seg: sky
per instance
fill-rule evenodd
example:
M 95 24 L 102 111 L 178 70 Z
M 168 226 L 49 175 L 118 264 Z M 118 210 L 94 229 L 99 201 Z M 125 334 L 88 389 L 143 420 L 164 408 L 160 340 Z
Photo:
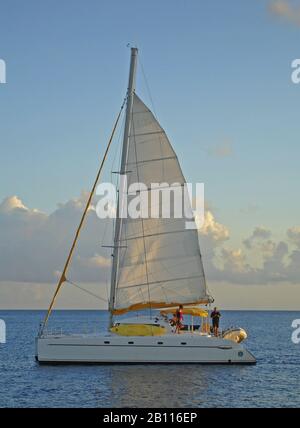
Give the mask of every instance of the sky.
M 126 44 L 138 45 L 139 51 L 137 92 L 155 113 L 167 133 L 180 160 L 187 182 L 204 182 L 207 208 L 205 226 L 199 234 L 208 283 L 221 307 L 238 308 L 298 309 L 300 300 L 300 267 L 299 130 L 300 86 L 291 82 L 291 62 L 300 56 L 300 0 L 203 1 L 193 0 L 136 1 L 68 0 L 38 1 L 0 0 L 0 58 L 6 61 L 8 83 L 0 85 L 0 307 L 43 307 L 47 305 L 84 203 L 84 192 L 90 188 L 126 90 L 130 52 Z M 98 250 L 96 233 L 109 235 L 105 226 L 99 224 L 90 214 L 91 228 L 86 231 L 73 274 L 79 281 L 91 283 L 91 290 L 101 293 L 98 282 L 108 284 L 109 255 Z M 80 307 L 83 298 L 78 289 L 61 297 L 62 307 L 73 305 Z M 87 306 L 99 305 L 90 296 L 84 298 Z M 118 157 L 117 141 L 109 163 Z M 108 166 L 104 177 L 110 177 Z

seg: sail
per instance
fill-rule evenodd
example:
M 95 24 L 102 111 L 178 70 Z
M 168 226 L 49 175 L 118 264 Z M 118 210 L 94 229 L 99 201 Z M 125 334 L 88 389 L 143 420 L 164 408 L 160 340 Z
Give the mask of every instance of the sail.
M 206 303 L 210 300 L 207 295 L 205 279 L 199 246 L 197 229 L 186 229 L 186 218 L 174 218 L 169 218 L 122 218 L 118 242 L 114 242 L 119 248 L 116 263 L 116 275 L 115 294 L 113 312 L 119 314 L 132 310 L 148 308 L 158 308 L 181 304 L 189 304 Z M 165 133 L 151 112 L 138 97 L 134 94 L 128 146 L 127 161 L 125 168 L 128 188 L 134 182 L 144 183 L 148 190 L 153 183 L 177 184 L 182 187 L 185 182 L 177 157 Z M 128 193 L 128 206 L 133 197 Z M 149 212 L 151 209 L 151 199 L 149 198 Z

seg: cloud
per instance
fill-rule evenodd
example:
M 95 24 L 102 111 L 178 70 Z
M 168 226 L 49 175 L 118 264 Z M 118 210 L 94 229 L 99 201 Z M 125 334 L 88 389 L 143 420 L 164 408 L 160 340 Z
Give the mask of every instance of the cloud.
M 79 256 L 78 257 L 78 261 L 80 262 L 81 266 L 84 266 L 89 268 L 100 267 L 110 267 L 111 263 L 109 259 L 97 254 L 92 257 L 88 258 L 83 258 Z
M 250 266 L 246 263 L 246 257 L 243 253 L 241 249 L 234 250 L 230 249 L 223 248 L 222 251 L 222 256 L 224 265 L 224 269 L 222 270 L 234 273 L 245 273 L 251 271 L 251 270 Z
M 260 240 L 264 240 L 270 238 L 271 236 L 271 231 L 270 231 L 264 227 L 260 226 L 255 228 L 251 236 L 243 241 L 243 245 L 244 244 L 246 248 L 251 249 L 256 242 Z
M 300 273 L 300 250 L 294 250 L 289 256 L 289 264 L 288 268 L 289 278 L 290 282 L 297 283 L 299 283 Z
M 287 244 L 283 242 L 274 245 L 273 251 L 266 256 L 265 254 L 261 253 L 261 266 L 257 266 L 251 265 L 248 261 L 248 255 L 242 249 L 222 248 L 220 254 L 219 259 L 220 265 L 212 264 L 208 273 L 211 280 L 218 281 L 224 281 L 228 283 L 235 284 L 253 285 L 258 284 L 266 285 L 269 284 L 276 284 L 280 282 L 298 283 L 300 271 L 299 264 L 296 270 L 298 274 L 298 279 L 296 279 L 296 275 L 291 275 L 291 263 L 287 263 L 285 260 L 288 254 L 288 248 Z
M 266 282 L 263 283 L 283 282 L 282 281 L 294 282 L 292 281 L 295 279 L 290 276 L 290 268 L 289 264 L 285 262 L 285 258 L 288 254 L 288 246 L 285 242 L 281 241 L 279 243 L 274 245 L 272 253 L 268 254 L 265 258 L 262 269 L 258 270 L 258 278 Z M 300 268 L 299 271 L 300 274 Z
M 276 243 L 273 241 L 269 239 L 269 240 L 260 242 L 259 250 L 260 249 L 263 256 L 266 257 L 271 256 L 274 252 L 276 247 Z
M 85 205 L 87 194 L 83 193 L 80 197 L 72 199 L 58 206 L 52 213 L 48 214 L 27 207 L 20 198 L 13 196 L 4 199 L 0 205 L 0 282 L 21 283 L 43 283 L 54 284 L 61 272 Z M 287 230 L 286 241 L 274 241 L 270 230 L 261 226 L 256 226 L 250 236 L 243 241 L 244 246 L 240 248 L 231 245 L 229 228 L 217 220 L 211 208 L 205 210 L 205 221 L 199 232 L 199 238 L 207 280 L 235 284 L 272 284 L 282 282 L 298 284 L 300 276 L 300 227 L 292 227 Z M 111 259 L 111 249 L 101 247 L 102 242 L 107 245 L 111 244 L 112 232 L 112 221 L 101 220 L 97 217 L 94 204 L 90 209 L 70 266 L 68 277 L 74 283 L 105 283 L 110 279 Z
M 293 243 L 300 249 L 300 227 L 292 227 L 294 228 L 289 228 L 287 231 L 287 235 L 290 241 Z
M 83 193 L 79 198 L 72 199 L 63 204 L 59 204 L 56 210 L 49 215 L 27 207 L 18 197 L 12 196 L 5 199 L 0 205 L 0 281 L 43 282 L 51 283 L 56 281 L 58 272 L 62 271 L 63 267 L 86 202 L 87 194 Z M 107 279 L 111 259 L 110 252 L 101 248 L 101 239 L 107 226 L 96 215 L 93 205 L 89 210 L 70 268 L 70 276 L 72 280 L 97 281 Z
M 16 209 L 19 209 L 24 211 L 28 211 L 28 209 L 17 196 L 10 196 L 12 197 L 8 197 L 3 200 L 0 205 L 0 212 L 5 213 L 11 212 Z
M 230 231 L 224 226 L 216 222 L 212 215 L 212 220 L 208 221 L 205 228 L 200 232 L 200 239 L 202 251 L 204 254 L 204 261 L 206 274 L 208 281 L 226 282 L 232 284 L 240 284 L 250 285 L 261 284 L 265 285 L 282 283 L 299 284 L 300 272 L 300 227 L 295 227 L 288 229 L 287 234 L 288 238 L 297 246 L 296 250 L 290 252 L 288 243 L 284 241 L 275 242 L 271 239 L 272 233 L 267 228 L 260 226 L 255 227 L 250 237 L 243 241 L 245 248 L 230 248 Z M 216 236 L 223 239 L 219 240 L 214 238 L 215 230 L 222 230 L 224 228 L 226 234 L 217 234 Z M 253 251 L 258 262 L 254 264 L 253 257 Z
M 299 6 L 295 5 L 293 5 L 291 1 L 285 0 L 273 0 L 275 1 L 271 1 L 269 5 L 269 9 L 272 14 L 284 19 L 289 22 L 294 24 L 298 26 L 300 26 L 300 4 Z
M 204 223 L 200 230 L 200 234 L 209 238 L 213 241 L 216 242 L 224 241 L 228 239 L 229 237 L 229 230 L 223 225 L 217 222 L 213 214 L 210 210 L 206 210 L 204 218 Z

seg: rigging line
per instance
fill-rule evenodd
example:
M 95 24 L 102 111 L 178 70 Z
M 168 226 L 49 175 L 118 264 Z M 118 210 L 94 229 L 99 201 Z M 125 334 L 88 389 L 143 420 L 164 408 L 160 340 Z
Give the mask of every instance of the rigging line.
M 132 236 L 128 238 L 126 238 L 126 242 L 130 240 L 135 240 L 143 238 L 151 238 L 157 236 L 173 234 L 183 233 L 193 231 L 192 229 L 186 229 L 182 230 L 178 230 L 172 231 L 160 232 L 149 234 L 140 235 L 136 236 Z M 121 242 L 125 239 L 122 239 L 118 242 Z
M 164 279 L 157 281 L 153 281 L 150 283 L 149 284 L 145 282 L 146 283 L 141 283 L 130 285 L 121 288 L 124 290 L 125 289 L 135 288 L 145 286 L 151 284 L 151 285 L 169 283 L 179 281 L 195 279 L 204 277 L 202 276 L 204 275 L 193 275 L 191 276 L 178 278 Z
M 103 247 L 103 241 L 104 243 L 106 239 L 109 226 L 110 226 L 109 219 L 106 219 L 104 225 L 104 231 L 102 236 L 102 240 L 100 241 L 102 245 L 102 249 Z M 105 286 L 106 290 L 107 301 L 109 300 L 108 281 L 109 274 L 107 272 L 106 274 L 105 280 L 106 288 Z
M 141 67 L 142 73 L 145 83 L 149 98 L 152 106 L 152 110 L 151 115 L 152 113 L 154 117 L 157 122 L 158 122 L 158 120 L 154 103 L 151 93 L 150 88 L 146 74 L 139 54 L 138 59 L 139 63 Z M 162 135 L 160 134 L 158 134 L 159 141 L 161 153 L 163 152 L 162 147 L 163 146 Z M 163 161 L 161 166 L 162 172 L 162 176 L 165 177 L 165 168 L 164 161 Z M 167 140 L 168 142 L 168 139 L 163 129 L 162 132 Z
M 122 146 L 121 141 L 122 134 L 121 129 L 123 130 L 125 127 L 126 115 L 123 115 L 122 125 L 119 133 L 118 140 L 118 145 L 119 149 L 116 151 L 115 156 L 112 167 L 115 167 L 114 166 L 116 162 L 117 167 L 117 171 L 121 171 Z M 116 216 L 113 217 L 112 221 L 111 242 L 114 243 L 114 238 L 116 227 L 116 218 L 118 214 L 117 212 L 118 208 L 118 204 L 115 204 L 116 212 Z M 118 196 L 118 191 L 120 184 L 120 176 L 118 173 L 114 182 L 112 170 L 111 172 L 111 181 L 115 186 L 117 190 L 117 194 Z M 112 262 L 111 266 L 113 267 L 113 254 L 111 254 L 112 258 Z M 118 159 L 117 164 L 116 161 L 117 157 L 118 154 Z M 109 292 L 108 290 L 108 294 L 109 296 Z
M 145 277 L 144 273 L 139 275 L 137 275 L 132 278 L 132 282 L 134 279 L 135 281 Z M 183 262 L 177 263 L 175 267 L 184 266 L 190 263 L 190 261 L 187 261 Z M 163 270 L 164 270 L 168 273 L 171 273 L 171 271 L 167 268 L 165 266 L 161 261 L 160 264 Z M 138 263 L 140 264 L 134 264 L 127 266 L 129 267 L 142 265 L 142 263 Z M 177 281 L 175 280 L 179 279 L 171 275 L 171 277 L 170 277 L 172 281 Z M 161 282 L 161 280 L 156 280 L 152 282 L 151 281 L 151 285 L 153 283 Z M 158 277 L 152 272 L 150 274 L 152 275 L 154 279 Z M 197 277 L 202 278 L 204 277 L 203 272 L 202 274 L 197 276 Z M 121 286 L 121 288 L 128 288 L 132 286 L 130 286 Z M 147 283 L 142 284 L 145 285 L 147 285 Z M 170 280 L 169 278 L 168 281 Z
M 41 330 L 41 335 L 44 329 L 47 324 L 48 320 L 61 287 L 66 280 L 66 275 L 77 241 L 88 210 L 99 179 L 113 139 L 119 120 L 127 99 L 127 95 L 124 99 L 116 120 L 114 124 L 112 132 L 107 146 L 103 157 L 94 183 L 87 202 L 78 227 L 70 250 L 62 273 L 53 297 L 44 320 Z
M 155 119 L 158 120 L 157 117 L 156 111 L 153 100 L 151 93 L 150 88 L 147 77 L 146 76 L 142 62 L 140 58 L 140 55 L 138 55 L 138 60 L 141 67 L 142 73 L 145 83 L 149 98 L 152 106 L 152 111 L 153 109 Z
M 65 282 L 69 283 L 69 284 L 74 286 L 79 289 L 96 298 L 107 303 L 108 301 L 108 299 L 105 299 L 97 295 L 92 292 L 89 291 L 75 283 L 67 279 L 66 280 Z
M 114 155 L 113 157 L 111 175 L 111 181 L 113 182 L 112 178 L 113 176 L 113 170 L 116 168 L 119 172 L 121 169 L 120 165 L 121 163 L 121 153 L 122 149 L 121 145 L 122 129 L 124 128 L 125 120 L 125 115 L 123 115 L 122 124 L 120 128 L 120 131 L 117 139 L 117 143 Z M 119 174 L 117 174 L 116 181 L 116 185 L 118 188 L 119 180 Z
M 171 291 L 174 295 L 177 295 L 177 297 L 186 298 L 186 295 L 180 293 L 172 288 Z M 165 287 L 164 285 L 160 285 L 159 287 L 164 290 L 165 296 L 166 294 Z M 168 297 L 166 296 L 166 300 L 164 301 L 168 301 Z M 153 288 L 158 288 L 158 285 L 157 286 Z M 168 291 L 170 291 L 169 289 Z
M 123 116 L 122 123 L 117 139 L 117 143 L 114 154 L 113 155 L 112 165 L 112 169 L 117 168 L 118 168 L 119 164 L 120 164 L 120 145 L 122 134 L 122 129 L 124 125 L 125 120 L 125 116 Z M 116 166 L 117 164 L 118 166 Z
M 116 147 L 114 152 L 113 157 L 111 168 L 110 179 L 111 177 L 111 183 L 118 187 L 118 181 L 119 177 L 117 176 L 116 182 L 114 179 L 112 172 L 113 169 L 115 164 L 119 165 L 120 163 L 121 152 L 120 148 L 120 144 L 122 132 L 121 130 L 123 129 L 125 120 L 125 116 L 123 115 L 121 126 L 118 134 Z M 108 218 L 105 223 L 105 227 L 101 243 L 102 244 L 106 241 L 108 234 L 108 229 L 111 230 L 110 238 L 109 236 L 109 241 L 113 242 L 113 239 L 115 227 L 115 218 L 113 217 L 111 223 Z M 109 301 L 109 276 L 107 273 L 105 282 L 106 286 L 106 289 L 107 301 Z M 113 226 L 109 229 L 110 224 Z M 111 260 L 112 262 L 112 258 L 111 256 Z M 120 169 L 119 166 L 118 169 Z
M 154 280 L 154 281 L 150 283 L 152 284 L 156 283 L 159 284 L 163 282 L 159 279 L 157 279 L 156 275 L 153 271 L 151 274 Z M 163 270 L 169 274 L 172 274 L 171 270 L 166 267 L 164 263 L 160 262 L 160 266 L 161 266 Z M 183 266 L 191 262 L 189 262 L 188 260 L 188 262 L 178 263 L 176 264 L 176 268 L 179 266 Z M 164 281 L 174 281 L 178 279 L 173 277 L 172 276 L 172 275 L 169 276 L 171 277 L 167 280 Z M 138 275 L 140 276 L 135 276 L 134 279 L 137 280 L 144 277 L 144 275 Z M 190 277 L 188 278 L 184 278 L 188 280 L 192 279 L 196 279 L 194 277 Z M 203 275 L 198 275 L 197 278 L 203 278 Z M 174 292 L 175 292 L 175 290 L 171 290 Z M 155 287 L 152 288 L 155 289 Z M 123 287 L 126 288 L 128 287 Z
M 150 293 L 150 288 L 148 271 L 148 267 L 147 256 L 145 240 L 144 235 L 145 235 L 144 230 L 144 224 L 143 217 L 141 217 L 141 221 L 143 237 L 143 241 L 144 253 L 145 263 L 146 277 L 148 288 L 149 310 L 150 308 L 150 318 L 152 318 L 151 298 Z M 135 133 L 134 119 L 132 117 L 133 136 L 134 142 L 134 146 L 136 162 L 136 169 L 138 182 L 140 182 L 139 170 L 137 158 L 137 151 Z
M 109 291 L 108 286 L 109 278 L 109 274 L 107 271 L 105 279 L 105 287 L 106 291 L 107 301 L 109 300 Z M 109 220 L 107 219 L 105 223 L 105 227 L 103 236 L 102 243 L 105 241 L 103 240 L 107 238 L 106 237 L 109 225 L 108 222 Z M 111 270 L 112 269 L 108 270 L 111 271 Z M 102 246 L 103 248 L 103 245 Z

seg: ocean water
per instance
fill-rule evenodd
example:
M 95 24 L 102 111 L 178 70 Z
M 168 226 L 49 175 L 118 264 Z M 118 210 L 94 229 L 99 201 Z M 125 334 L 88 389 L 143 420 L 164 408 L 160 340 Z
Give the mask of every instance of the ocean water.
M 7 334 L 7 344 L 0 344 L 0 407 L 174 407 L 178 408 L 191 407 L 300 407 L 300 345 L 294 345 L 291 339 L 292 331 L 291 324 L 293 320 L 300 318 L 300 312 L 287 312 L 223 311 L 222 327 L 239 326 L 246 328 L 250 336 L 245 345 L 258 359 L 257 366 L 146 365 L 43 366 L 39 366 L 34 359 L 34 339 L 44 311 L 0 311 L 0 318 L 6 322 Z M 105 328 L 107 321 L 107 313 L 99 311 L 56 311 L 51 321 L 52 327 L 63 327 L 63 331 L 85 331 L 89 332 Z

